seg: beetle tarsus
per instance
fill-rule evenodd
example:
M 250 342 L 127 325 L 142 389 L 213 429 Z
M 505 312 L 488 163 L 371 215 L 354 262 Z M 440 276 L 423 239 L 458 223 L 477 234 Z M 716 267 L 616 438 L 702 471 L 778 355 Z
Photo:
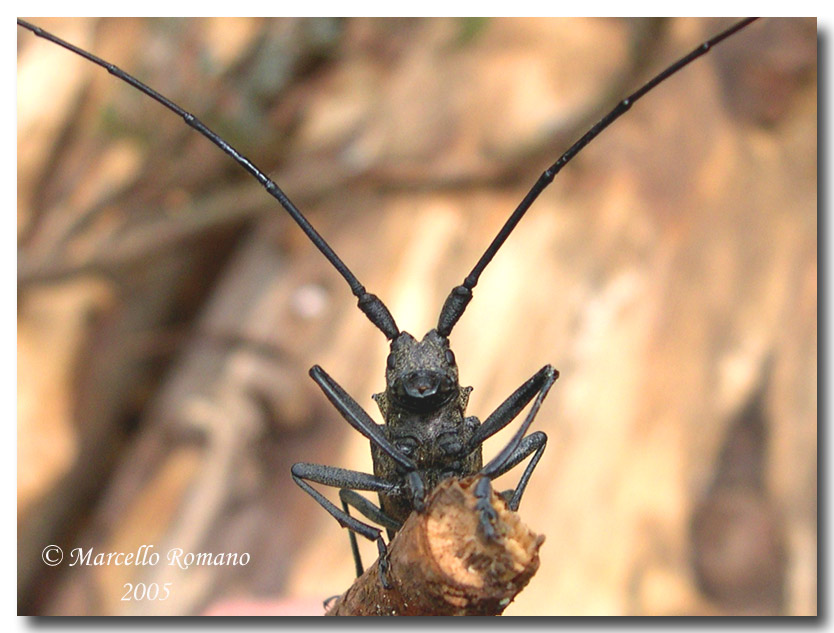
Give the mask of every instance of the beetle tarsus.
M 390 566 L 388 559 L 388 550 L 382 538 L 376 540 L 379 552 L 379 559 L 378 563 L 379 567 L 379 575 L 380 581 L 384 589 L 389 590 L 393 588 L 387 576 Z
M 493 507 L 491 501 L 492 488 L 490 480 L 486 477 L 482 477 L 476 485 L 474 495 L 477 499 L 475 507 L 479 514 L 479 523 L 478 530 L 484 538 L 490 541 L 494 541 L 498 539 L 498 534 L 495 528 L 498 518 L 497 513 Z
M 411 491 L 412 501 L 412 507 L 418 512 L 423 512 L 425 509 L 425 484 L 417 471 L 413 471 L 407 474 L 407 478 L 408 484 Z

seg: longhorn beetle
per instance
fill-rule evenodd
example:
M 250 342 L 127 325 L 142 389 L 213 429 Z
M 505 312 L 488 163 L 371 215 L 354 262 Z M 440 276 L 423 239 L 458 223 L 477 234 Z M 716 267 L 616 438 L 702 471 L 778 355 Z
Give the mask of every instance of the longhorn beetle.
M 479 529 L 485 538 L 496 538 L 494 524 L 496 517 L 489 501 L 492 480 L 532 456 L 514 489 L 502 493 L 511 509 L 517 509 L 531 476 L 545 449 L 547 438 L 542 431 L 527 433 L 542 403 L 559 374 L 548 364 L 525 382 L 482 422 L 465 413 L 471 387 L 461 387 L 449 336 L 468 305 L 482 273 L 538 196 L 582 149 L 654 87 L 728 37 L 750 24 L 755 18 L 740 21 L 697 47 L 620 102 L 542 173 L 460 285 L 453 288 L 442 307 L 436 327 L 419 340 L 399 329 L 384 302 L 368 291 L 276 183 L 239 152 L 187 111 L 115 66 L 21 19 L 17 24 L 46 39 L 93 62 L 174 112 L 238 163 L 272 195 L 343 278 L 358 301 L 358 307 L 390 342 L 385 391 L 374 396 L 385 423 L 380 425 L 317 364 L 309 374 L 346 421 L 371 442 L 374 475 L 319 464 L 299 463 L 292 466 L 292 478 L 348 531 L 358 576 L 364 571 L 354 534 L 359 534 L 378 544 L 380 579 L 387 588 L 387 549 L 381 530 L 350 515 L 350 507 L 387 530 L 390 539 L 412 511 L 422 512 L 427 494 L 444 478 L 482 475 L 475 487 L 480 517 Z M 532 406 L 513 437 L 493 459 L 483 465 L 481 443 L 511 423 L 531 401 Z M 311 483 L 339 488 L 341 509 L 324 497 Z M 377 492 L 381 503 L 377 506 L 355 491 Z

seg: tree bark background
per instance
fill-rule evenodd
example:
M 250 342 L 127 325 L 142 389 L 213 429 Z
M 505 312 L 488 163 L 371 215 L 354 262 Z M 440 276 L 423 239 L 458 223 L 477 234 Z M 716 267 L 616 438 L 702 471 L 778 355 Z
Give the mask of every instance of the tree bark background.
M 538 573 L 505 614 L 644 615 L 730 613 L 807 614 L 816 612 L 817 289 L 816 22 L 767 19 L 739 34 L 656 90 L 588 147 L 539 200 L 487 270 L 451 340 L 464 383 L 475 386 L 468 411 L 482 418 L 546 362 L 562 372 L 535 424 L 551 438 L 520 509 L 526 524 L 546 538 Z M 327 598 L 351 585 L 353 570 L 346 534 L 288 478 L 293 461 L 314 461 L 368 471 L 368 443 L 347 427 L 306 375 L 318 362 L 378 419 L 370 394 L 381 390 L 387 345 L 357 309 L 344 283 L 265 193 L 213 146 L 145 97 L 90 65 L 21 30 L 18 34 L 18 597 L 21 614 L 195 614 L 232 599 Z M 32 21 L 114 62 L 199 116 L 273 176 L 371 291 L 385 300 L 401 328 L 419 336 L 432 327 L 448 290 L 462 279 L 537 176 L 614 100 L 726 25 L 723 20 L 46 20 Z M 125 552 L 151 542 L 157 551 L 250 552 L 252 562 L 242 567 L 45 567 L 39 555 L 49 543 Z M 120 600 L 125 582 L 173 583 L 172 598 L 166 602 Z M 488 457 L 509 437 L 504 432 L 484 445 Z

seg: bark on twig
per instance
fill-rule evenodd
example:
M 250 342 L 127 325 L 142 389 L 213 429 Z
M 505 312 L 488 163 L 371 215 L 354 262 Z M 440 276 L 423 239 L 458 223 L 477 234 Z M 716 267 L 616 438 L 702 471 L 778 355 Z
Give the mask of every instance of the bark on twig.
M 380 583 L 378 563 L 374 563 L 334 604 L 326 615 L 499 615 L 532 578 L 539 566 L 538 551 L 545 537 L 531 532 L 500 496 L 493 492 L 491 502 L 498 516 L 495 526 L 499 539 L 485 539 L 478 529 L 480 515 L 475 506 L 474 485 L 480 477 L 471 477 L 462 480 L 450 479 L 440 483 L 430 496 L 424 513 L 412 513 L 390 545 L 388 579 L 393 588 L 385 590 Z

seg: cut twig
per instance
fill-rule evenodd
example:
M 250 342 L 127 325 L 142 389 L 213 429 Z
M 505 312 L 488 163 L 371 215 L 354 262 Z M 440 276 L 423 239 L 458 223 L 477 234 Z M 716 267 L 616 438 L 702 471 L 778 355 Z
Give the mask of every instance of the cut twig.
M 503 498 L 492 492 L 491 503 L 498 516 L 494 526 L 499 538 L 492 540 L 484 537 L 479 529 L 480 512 L 476 509 L 475 484 L 480 477 L 470 477 L 462 480 L 450 479 L 439 484 L 429 497 L 425 512 L 412 514 L 390 544 L 388 580 L 392 588 L 384 589 L 379 578 L 379 565 L 375 563 L 336 601 L 326 615 L 499 615 L 532 578 L 539 566 L 538 551 L 545 537 L 531 532 L 509 508 Z

